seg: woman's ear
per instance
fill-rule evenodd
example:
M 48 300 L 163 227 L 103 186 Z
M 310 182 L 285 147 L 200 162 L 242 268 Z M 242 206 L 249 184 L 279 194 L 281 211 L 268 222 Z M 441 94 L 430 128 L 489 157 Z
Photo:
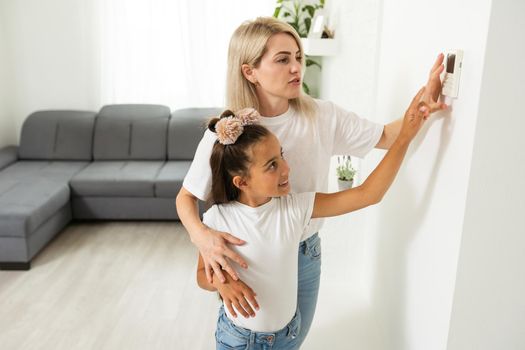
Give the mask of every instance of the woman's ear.
M 232 181 L 235 187 L 236 187 L 241 190 L 242 190 L 246 187 L 247 183 L 245 179 L 242 177 L 238 175 L 233 177 Z
M 253 68 L 249 65 L 248 64 L 244 64 L 241 66 L 241 70 L 244 77 L 253 84 L 257 84 L 257 80 L 255 76 L 255 72 Z

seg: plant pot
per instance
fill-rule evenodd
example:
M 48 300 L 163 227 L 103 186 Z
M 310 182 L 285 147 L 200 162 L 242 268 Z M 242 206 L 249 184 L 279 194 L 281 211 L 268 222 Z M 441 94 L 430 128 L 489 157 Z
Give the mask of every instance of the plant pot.
M 353 180 L 350 180 L 350 181 L 338 179 L 338 183 L 339 191 L 341 191 L 352 188 L 353 184 Z

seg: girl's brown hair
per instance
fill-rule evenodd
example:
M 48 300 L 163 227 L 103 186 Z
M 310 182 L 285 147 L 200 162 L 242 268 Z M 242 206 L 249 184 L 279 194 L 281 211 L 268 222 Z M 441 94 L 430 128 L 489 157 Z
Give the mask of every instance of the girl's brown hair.
M 245 125 L 242 133 L 233 144 L 226 145 L 222 144 L 217 140 L 213 147 L 210 159 L 210 165 L 212 173 L 212 186 L 209 200 L 214 204 L 226 203 L 239 199 L 240 191 L 233 183 L 233 178 L 238 175 L 247 177 L 249 174 L 249 168 L 251 161 L 251 152 L 252 146 L 266 137 L 270 134 L 269 130 L 263 126 L 258 124 L 252 124 L 250 125 Z M 209 130 L 216 133 L 215 126 L 220 119 L 230 117 L 235 115 L 232 111 L 227 110 L 222 113 L 220 117 L 212 119 L 208 125 Z

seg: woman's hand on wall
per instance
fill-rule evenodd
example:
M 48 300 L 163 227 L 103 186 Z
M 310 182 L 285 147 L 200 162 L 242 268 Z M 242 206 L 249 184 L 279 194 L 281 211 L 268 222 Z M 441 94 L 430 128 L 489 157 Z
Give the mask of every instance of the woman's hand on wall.
M 443 60 L 444 62 L 444 57 L 443 53 L 440 53 L 435 61 L 433 66 L 430 71 L 429 77 L 427 83 L 425 87 L 425 92 L 422 99 L 430 108 L 430 112 L 432 113 L 437 111 L 446 109 L 447 105 L 439 100 L 441 94 L 442 86 L 442 82 L 440 76 L 444 69 Z

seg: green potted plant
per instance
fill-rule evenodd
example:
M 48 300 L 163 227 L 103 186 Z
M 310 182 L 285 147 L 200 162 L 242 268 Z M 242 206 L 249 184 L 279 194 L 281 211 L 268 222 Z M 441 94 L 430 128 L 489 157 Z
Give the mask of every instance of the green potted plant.
M 325 0 L 319 0 L 314 3 L 310 1 L 308 4 L 304 4 L 302 0 L 277 0 L 276 7 L 274 11 L 273 17 L 278 18 L 282 18 L 294 28 L 302 39 L 308 36 L 312 22 L 312 18 L 314 17 L 316 10 L 324 8 Z
M 317 0 L 314 4 L 310 1 L 306 4 L 300 0 L 277 0 L 276 7 L 274 11 L 273 17 L 281 19 L 291 25 L 297 32 L 301 38 L 307 38 L 316 10 L 324 8 L 325 0 Z M 321 64 L 313 59 L 309 56 L 305 55 L 305 63 L 307 69 L 312 66 L 316 66 L 321 70 Z M 305 93 L 310 94 L 310 87 L 303 81 L 303 88 Z
M 338 165 L 336 168 L 336 173 L 338 178 L 338 182 L 339 190 L 343 190 L 345 189 L 352 188 L 353 184 L 354 176 L 355 178 L 356 171 L 353 167 L 351 161 L 351 157 L 347 155 L 342 156 L 338 156 L 337 161 L 338 159 Z

